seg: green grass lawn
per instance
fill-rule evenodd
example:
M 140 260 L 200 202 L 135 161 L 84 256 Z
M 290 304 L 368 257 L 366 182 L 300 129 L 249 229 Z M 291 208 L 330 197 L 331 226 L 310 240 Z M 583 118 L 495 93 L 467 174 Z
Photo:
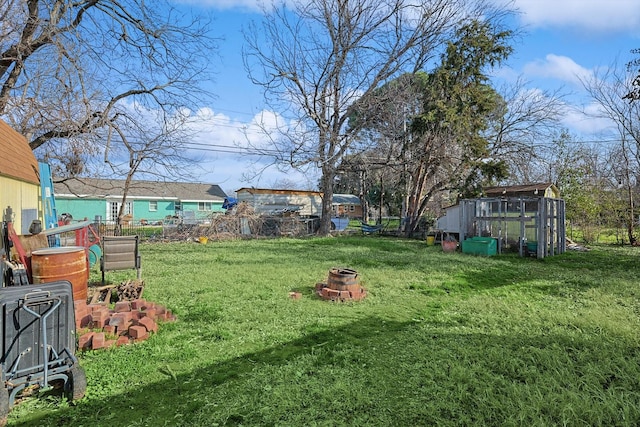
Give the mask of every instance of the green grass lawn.
M 640 266 L 638 249 L 600 246 L 586 253 L 571 252 L 542 260 L 505 255 L 488 258 L 442 252 L 439 246 L 426 246 L 425 242 L 370 236 L 347 236 L 335 238 L 290 239 L 142 245 L 144 297 L 172 309 L 179 320 L 161 325 L 159 332 L 143 343 L 79 354 L 80 362 L 87 372 L 88 388 L 84 399 L 70 404 L 54 393 L 26 399 L 11 410 L 9 425 L 60 426 L 349 426 L 488 425 L 495 426 L 602 425 L 640 425 Z M 359 303 L 332 303 L 314 296 L 315 283 L 325 281 L 331 267 L 348 267 L 357 270 L 369 296 Z M 131 272 L 107 274 L 112 280 L 135 275 Z M 290 299 L 289 291 L 302 292 L 301 300 Z

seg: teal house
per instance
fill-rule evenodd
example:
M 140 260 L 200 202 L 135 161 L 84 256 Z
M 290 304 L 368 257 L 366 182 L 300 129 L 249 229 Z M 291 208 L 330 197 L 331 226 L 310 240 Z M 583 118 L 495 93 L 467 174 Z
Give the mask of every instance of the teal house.
M 199 221 L 205 220 L 217 212 L 226 212 L 222 207 L 226 194 L 218 185 L 199 183 L 148 181 L 132 181 L 130 185 L 125 203 L 123 221 L 135 223 L 154 224 L 178 218 Z M 57 212 L 61 218 L 72 218 L 73 220 L 94 219 L 98 217 L 105 223 L 115 223 L 122 203 L 125 184 L 124 180 L 97 179 L 91 178 L 74 178 L 55 183 L 54 188 Z

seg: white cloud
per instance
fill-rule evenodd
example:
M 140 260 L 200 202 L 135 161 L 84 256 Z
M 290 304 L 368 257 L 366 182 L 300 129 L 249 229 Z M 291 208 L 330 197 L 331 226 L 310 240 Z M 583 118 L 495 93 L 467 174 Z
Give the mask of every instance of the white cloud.
M 590 80 L 593 76 L 593 71 L 584 68 L 568 57 L 551 54 L 548 54 L 544 60 L 536 60 L 525 65 L 523 69 L 524 74 L 528 77 L 538 77 L 556 79 L 569 83 L 576 86 L 582 87 L 582 82 Z
M 613 124 L 607 119 L 599 117 L 592 117 L 588 112 L 597 108 L 595 105 L 589 105 L 585 107 L 585 111 L 580 111 L 574 108 L 566 110 L 562 123 L 569 129 L 579 135 L 592 138 L 596 135 L 608 134 Z
M 522 13 L 521 19 L 523 23 L 534 27 L 570 27 L 578 29 L 602 32 L 637 32 L 640 27 L 640 6 L 636 0 L 515 0 L 515 5 Z
M 259 149 L 268 149 L 272 147 L 267 133 L 275 129 L 277 124 L 284 119 L 272 111 L 262 111 L 255 115 L 248 121 L 237 120 L 208 108 L 204 108 L 193 114 L 194 120 L 191 129 L 193 133 L 192 156 L 201 158 L 196 167 L 200 181 L 220 185 L 227 194 L 232 195 L 240 187 L 271 187 L 278 181 L 298 182 L 300 189 L 313 189 L 317 188 L 318 176 L 314 173 L 303 173 L 293 170 L 283 170 L 282 165 L 272 165 L 274 159 L 253 154 Z M 255 176 L 251 175 L 261 172 Z

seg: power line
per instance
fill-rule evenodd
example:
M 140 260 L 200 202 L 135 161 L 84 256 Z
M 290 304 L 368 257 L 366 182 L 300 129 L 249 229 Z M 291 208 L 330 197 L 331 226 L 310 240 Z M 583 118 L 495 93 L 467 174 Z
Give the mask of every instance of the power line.
M 276 150 L 272 149 L 261 149 L 253 147 L 243 147 L 220 144 L 201 143 L 195 142 L 187 142 L 184 147 L 190 148 L 195 150 L 208 151 L 206 150 L 214 151 L 218 151 L 229 150 L 223 152 L 235 152 L 240 153 L 245 152 L 249 152 L 257 154 L 281 154 L 281 151 Z

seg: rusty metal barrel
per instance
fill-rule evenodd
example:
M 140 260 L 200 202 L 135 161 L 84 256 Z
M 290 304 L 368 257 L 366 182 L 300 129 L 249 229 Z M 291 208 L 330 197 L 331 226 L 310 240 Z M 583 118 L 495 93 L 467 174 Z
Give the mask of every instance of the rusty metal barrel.
M 60 247 L 40 249 L 32 251 L 31 256 L 31 262 L 32 278 L 34 284 L 54 282 L 62 280 L 67 280 L 72 284 L 73 300 L 86 300 L 88 292 L 88 279 L 89 275 L 87 254 L 84 247 L 80 246 L 67 246 L 65 247 Z
M 327 285 L 329 288 L 341 291 L 354 291 L 359 288 L 360 282 L 358 274 L 355 270 L 344 268 L 331 268 L 328 275 Z

